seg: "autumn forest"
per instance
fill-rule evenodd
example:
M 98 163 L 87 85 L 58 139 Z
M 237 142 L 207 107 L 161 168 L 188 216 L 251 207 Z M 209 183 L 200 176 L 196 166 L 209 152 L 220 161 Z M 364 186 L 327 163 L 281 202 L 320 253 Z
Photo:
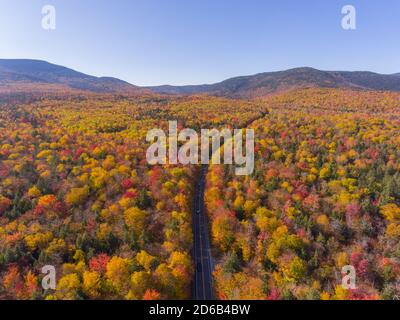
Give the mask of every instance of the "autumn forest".
M 209 95 L 167 95 L 144 92 L 139 94 L 84 93 L 78 90 L 31 90 L 16 93 L 6 88 L 1 90 L 0 129 L 0 298 L 5 299 L 154 299 L 192 299 L 196 270 L 193 258 L 193 220 L 195 185 L 201 173 L 201 165 L 149 165 L 146 160 L 146 133 L 153 128 L 166 128 L 169 120 L 176 120 L 180 128 L 252 128 L 255 133 L 255 169 L 250 176 L 237 176 L 232 165 L 211 164 L 206 174 L 204 196 L 204 213 L 207 218 L 213 264 L 212 288 L 215 299 L 298 299 L 302 300 L 391 299 L 400 294 L 397 283 L 400 275 L 400 94 L 395 92 L 333 88 L 301 88 L 260 96 L 234 99 Z M 343 289 L 341 269 L 346 265 L 354 266 L 357 277 L 357 289 Z M 55 289 L 44 289 L 41 284 L 44 275 L 41 270 L 44 265 L 55 266 L 58 284 Z

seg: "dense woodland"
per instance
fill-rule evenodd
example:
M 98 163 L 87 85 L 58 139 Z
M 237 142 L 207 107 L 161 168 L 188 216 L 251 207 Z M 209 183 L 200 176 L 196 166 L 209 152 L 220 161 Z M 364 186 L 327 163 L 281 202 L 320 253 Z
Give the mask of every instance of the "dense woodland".
M 36 94 L 2 95 L 0 112 L 0 298 L 21 299 L 190 299 L 194 271 L 192 256 L 192 212 L 194 184 L 199 173 L 199 166 L 149 166 L 145 157 L 148 144 L 145 139 L 148 129 L 167 128 L 168 120 L 177 120 L 180 128 L 247 127 L 255 128 L 256 161 L 254 174 L 245 177 L 235 176 L 233 166 L 211 165 L 207 176 L 206 205 L 215 262 L 214 281 L 216 297 L 221 299 L 391 299 L 400 293 L 400 176 L 399 93 L 367 92 L 332 89 L 308 89 L 272 95 L 258 100 L 239 100 L 202 96 L 180 97 L 149 96 L 135 97 L 93 94 L 87 96 L 66 91 L 44 97 Z M 353 264 L 357 271 L 357 290 L 341 289 L 341 266 Z M 55 265 L 57 272 L 57 290 L 45 290 L 40 286 L 43 265 Z
M 399 281 L 400 277 L 400 123 L 399 118 L 400 95 L 392 93 L 360 92 L 311 89 L 268 97 L 265 101 L 271 109 L 269 115 L 252 123 L 256 138 L 256 167 L 253 176 L 237 177 L 229 166 L 211 165 L 207 180 L 208 184 L 206 198 L 217 265 L 214 273 L 216 294 L 221 299 L 397 299 L 400 293 Z M 341 269 L 345 265 L 355 266 L 357 290 L 343 290 Z
M 35 299 L 186 299 L 191 297 L 191 286 L 193 271 L 191 252 L 192 244 L 192 217 L 193 181 L 198 168 L 187 166 L 149 166 L 145 157 L 147 145 L 145 137 L 148 130 L 154 128 L 166 128 L 168 119 L 177 119 L 180 126 L 200 127 L 200 123 L 219 124 L 227 120 L 240 124 L 237 111 L 243 108 L 242 121 L 260 117 L 257 104 L 199 97 L 186 99 L 130 98 L 107 96 L 78 97 L 60 93 L 55 97 L 37 99 L 32 103 L 20 103 L 18 99 L 27 100 L 27 95 L 7 98 L 0 110 L 0 293 L 2 298 Z M 40 286 L 43 265 L 55 265 L 57 270 L 57 289 L 44 291 Z

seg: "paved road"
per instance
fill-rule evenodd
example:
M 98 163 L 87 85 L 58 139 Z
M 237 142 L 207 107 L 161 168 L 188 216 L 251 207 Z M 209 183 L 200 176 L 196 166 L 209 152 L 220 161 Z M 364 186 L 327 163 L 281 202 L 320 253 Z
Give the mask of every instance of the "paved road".
M 209 167 L 203 164 L 201 171 L 201 177 L 196 183 L 195 190 L 195 194 L 193 218 L 194 248 L 195 274 L 194 289 L 194 300 L 210 300 L 214 299 L 213 294 L 212 276 L 213 262 L 211 257 L 209 233 L 208 232 L 206 216 L 204 210 L 204 198 L 205 180 L 208 168 Z

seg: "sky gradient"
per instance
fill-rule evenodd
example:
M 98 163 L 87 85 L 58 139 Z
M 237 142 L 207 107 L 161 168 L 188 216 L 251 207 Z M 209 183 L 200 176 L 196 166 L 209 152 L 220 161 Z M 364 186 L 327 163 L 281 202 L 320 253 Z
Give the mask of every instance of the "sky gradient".
M 66 66 L 95 76 L 113 76 L 137 85 L 150 85 L 171 84 L 175 85 L 213 83 L 235 76 L 307 66 L 325 70 L 366 70 L 384 73 L 400 73 L 400 1 L 396 0 L 241 0 L 120 0 L 116 1 L 76 0 L 0 0 L 0 58 L 22 58 L 39 59 Z M 341 26 L 341 8 L 348 4 L 354 5 L 357 11 L 357 30 L 344 31 Z M 44 31 L 41 26 L 41 8 L 48 4 L 56 6 L 57 26 L 55 31 Z

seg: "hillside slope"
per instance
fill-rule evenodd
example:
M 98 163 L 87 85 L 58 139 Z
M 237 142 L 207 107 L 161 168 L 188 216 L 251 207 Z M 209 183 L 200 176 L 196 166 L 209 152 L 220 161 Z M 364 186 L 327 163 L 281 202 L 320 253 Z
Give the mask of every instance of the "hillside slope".
M 255 75 L 234 77 L 215 84 L 174 86 L 167 85 L 161 86 L 139 87 L 116 78 L 108 77 L 96 77 L 61 66 L 39 60 L 19 59 L 0 59 L 0 92 L 24 92 L 28 91 L 45 92 L 57 90 L 75 90 L 98 93 L 139 94 L 150 94 L 148 93 L 187 95 L 198 94 L 206 94 L 234 98 L 250 98 L 266 96 L 272 93 L 305 88 L 333 88 L 367 90 L 400 91 L 400 73 L 386 75 L 365 71 L 323 71 L 307 67 L 297 68 L 284 71 L 260 73 Z
M 311 68 L 305 67 L 283 71 L 262 73 L 254 75 L 231 78 L 218 83 L 206 85 L 178 86 L 168 86 L 146 87 L 156 93 L 175 94 L 193 94 L 206 93 L 220 96 L 237 97 L 243 97 L 247 98 L 263 96 L 271 93 L 293 89 L 314 87 L 325 88 L 338 88 L 355 89 L 378 90 L 400 91 L 400 79 L 399 74 L 386 75 L 369 72 L 323 71 Z
M 4 86 L 19 87 L 17 86 L 25 87 L 29 85 L 32 87 L 37 86 L 56 85 L 69 88 L 101 93 L 136 93 L 145 92 L 145 90 L 118 79 L 110 77 L 97 77 L 89 75 L 61 66 L 38 60 L 18 59 L 0 59 L 0 85 Z

